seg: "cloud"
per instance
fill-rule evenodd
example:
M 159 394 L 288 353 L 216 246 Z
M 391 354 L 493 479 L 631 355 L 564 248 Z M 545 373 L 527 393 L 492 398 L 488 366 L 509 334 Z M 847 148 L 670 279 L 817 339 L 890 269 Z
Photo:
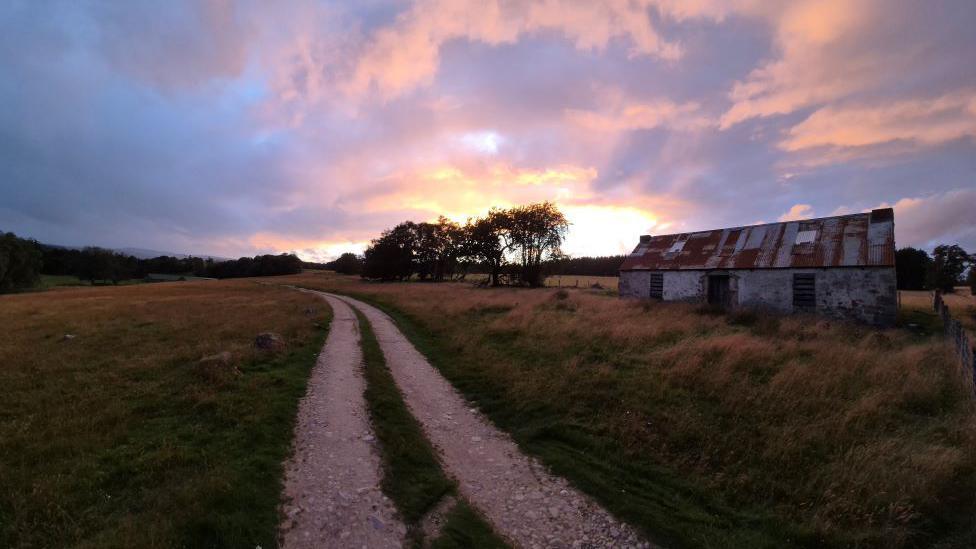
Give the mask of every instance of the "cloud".
M 663 126 L 677 130 L 691 130 L 704 129 L 713 125 L 712 121 L 701 113 L 699 104 L 692 102 L 677 104 L 665 98 L 654 102 L 624 104 L 598 112 L 589 110 L 567 109 L 566 115 L 569 122 L 589 131 L 611 133 L 655 128 Z
M 826 107 L 818 110 L 802 122 L 789 130 L 787 138 L 780 143 L 781 148 L 791 151 L 814 147 L 862 147 L 900 140 L 912 141 L 919 146 L 932 145 L 959 138 L 976 136 L 976 92 L 971 91 L 942 96 L 937 98 L 900 101 L 876 106 L 856 106 Z
M 976 224 L 974 224 L 974 211 L 976 211 L 976 188 L 963 188 L 941 193 L 900 199 L 892 205 L 884 203 L 878 207 L 894 207 L 896 242 L 899 247 L 911 246 L 931 249 L 940 244 L 959 244 L 970 253 L 976 252 Z
M 813 218 L 815 215 L 812 206 L 808 204 L 796 204 L 790 208 L 790 210 L 778 217 L 778 221 L 782 222 Z
M 398 17 L 394 25 L 380 29 L 373 34 L 359 57 L 352 75 L 342 86 L 347 93 L 357 95 L 373 90 L 387 98 L 432 82 L 440 63 L 440 52 L 445 43 L 459 38 L 495 46 L 514 43 L 524 36 L 555 32 L 569 40 L 581 51 L 604 51 L 613 40 L 626 40 L 630 57 L 649 56 L 672 61 L 679 59 L 682 52 L 680 45 L 662 38 L 651 18 L 651 7 L 665 11 L 675 18 L 701 17 L 707 13 L 704 7 L 698 10 L 682 6 L 647 1 L 617 0 L 594 2 L 575 0 L 547 0 L 540 2 L 517 2 L 446 0 L 422 0 Z
M 112 4 L 6 2 L 0 8 L 0 197 L 0 227 L 56 243 L 143 247 L 229 256 L 294 250 L 315 259 L 362 245 L 382 230 L 406 219 L 428 220 L 445 213 L 459 220 L 501 206 L 554 199 L 574 221 L 567 248 L 576 253 L 612 253 L 632 247 L 637 234 L 710 229 L 780 216 L 862 209 L 878 203 L 902 204 L 896 222 L 929 239 L 967 239 L 975 222 L 958 213 L 976 176 L 972 102 L 976 73 L 967 69 L 975 45 L 973 3 L 949 1 L 936 11 L 900 0 L 863 2 L 659 0 L 469 2 L 441 0 L 358 2 L 231 3 L 216 1 Z M 932 211 L 951 212 L 952 223 L 938 229 Z

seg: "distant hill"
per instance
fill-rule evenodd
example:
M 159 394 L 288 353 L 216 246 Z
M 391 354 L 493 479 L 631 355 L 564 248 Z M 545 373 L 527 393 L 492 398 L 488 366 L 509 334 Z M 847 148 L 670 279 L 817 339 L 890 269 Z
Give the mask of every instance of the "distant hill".
M 207 255 L 185 254 L 175 253 L 171 252 L 140 248 L 126 247 L 128 248 L 117 248 L 112 250 L 120 253 L 133 256 L 139 259 L 149 259 L 162 256 L 167 256 L 179 258 L 198 257 L 205 259 L 213 259 L 216 261 L 227 261 L 231 258 L 227 258 L 216 256 Z
M 174 257 L 180 259 L 184 259 L 190 257 L 199 257 L 203 259 L 212 259 L 219 262 L 231 260 L 230 258 L 208 255 L 186 254 L 132 247 L 124 248 L 107 248 L 118 253 L 135 257 L 138 259 L 150 259 L 162 256 Z M 84 246 L 65 246 L 56 244 L 42 243 L 46 247 L 74 250 L 79 250 L 84 248 Z

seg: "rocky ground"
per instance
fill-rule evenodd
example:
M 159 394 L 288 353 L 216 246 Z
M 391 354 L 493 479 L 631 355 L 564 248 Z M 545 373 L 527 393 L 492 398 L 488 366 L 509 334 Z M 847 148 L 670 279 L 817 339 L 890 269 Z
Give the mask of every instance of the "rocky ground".
M 380 489 L 381 463 L 363 395 L 365 384 L 362 373 L 362 358 L 357 317 L 347 304 L 333 297 L 326 297 L 334 313 L 329 335 L 311 375 L 307 393 L 300 405 L 293 446 L 295 452 L 286 466 L 281 544 L 287 548 L 371 548 L 402 547 L 407 530 L 396 517 L 395 509 Z

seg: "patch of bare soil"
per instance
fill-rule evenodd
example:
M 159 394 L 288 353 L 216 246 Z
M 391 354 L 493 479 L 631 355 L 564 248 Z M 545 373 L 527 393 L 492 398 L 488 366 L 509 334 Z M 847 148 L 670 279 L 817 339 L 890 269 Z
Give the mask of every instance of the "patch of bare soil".
M 365 382 L 362 373 L 362 356 L 357 318 L 348 305 L 336 298 L 326 296 L 334 314 L 326 342 L 311 375 L 307 392 L 300 405 L 293 444 L 294 454 L 286 465 L 281 543 L 287 548 L 401 547 L 407 530 L 396 517 L 395 509 L 379 488 L 382 474 L 380 457 L 369 421 L 364 395 Z
M 446 471 L 458 481 L 460 494 L 482 512 L 498 533 L 518 547 L 652 547 L 629 526 L 618 521 L 591 499 L 570 486 L 566 480 L 552 474 L 534 459 L 523 454 L 508 435 L 494 427 L 483 415 L 473 408 L 402 334 L 386 314 L 372 306 L 344 296 L 340 297 L 364 313 L 370 322 L 385 356 L 387 364 L 410 410 L 422 425 L 427 437 L 439 451 Z

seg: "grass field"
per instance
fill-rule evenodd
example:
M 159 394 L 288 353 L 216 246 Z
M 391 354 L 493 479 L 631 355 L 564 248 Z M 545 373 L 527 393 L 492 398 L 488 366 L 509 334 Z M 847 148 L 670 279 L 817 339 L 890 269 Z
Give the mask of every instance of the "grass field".
M 293 283 L 357 295 L 386 308 L 415 343 L 449 379 L 522 446 L 619 514 L 669 546 L 708 547 L 856 546 L 865 547 L 969 547 L 976 543 L 976 412 L 969 390 L 941 339 L 904 330 L 881 331 L 809 317 L 775 318 L 742 313 L 730 316 L 704 314 L 690 305 L 625 302 L 598 291 L 483 289 L 466 284 L 375 284 L 324 273 L 290 278 Z
M 906 322 L 910 320 L 930 324 L 941 329 L 941 321 L 933 310 L 933 292 L 927 291 L 899 291 L 899 299 L 901 306 L 901 314 Z M 972 295 L 969 287 L 958 287 L 954 293 L 943 294 L 943 301 L 948 307 L 953 317 L 961 322 L 964 327 L 976 338 L 976 296 Z
M 566 275 L 554 275 L 546 278 L 546 287 L 559 287 L 590 288 L 599 287 L 605 289 L 617 291 L 620 277 L 606 277 L 588 276 Z
M 288 452 L 295 412 L 328 322 L 329 309 L 314 296 L 249 281 L 68 288 L 0 297 L 0 326 L 5 327 L 0 347 L 0 547 L 271 547 L 275 545 L 282 462 Z M 266 330 L 281 334 L 289 347 L 275 356 L 252 348 L 255 335 Z M 200 358 L 224 351 L 231 353 L 230 364 L 203 366 Z
M 92 286 L 91 282 L 87 280 L 82 280 L 75 276 L 69 275 L 41 275 L 36 289 L 43 290 L 60 287 Z M 128 285 L 145 283 L 143 279 L 128 279 L 119 281 L 115 284 L 110 281 L 96 281 L 96 286 L 100 285 Z
M 574 275 L 551 275 L 544 280 L 547 287 L 586 288 L 592 288 L 596 284 L 599 288 L 616 291 L 618 289 L 619 277 L 590 276 Z M 486 280 L 489 275 L 481 274 L 470 274 L 465 277 L 465 282 L 474 282 Z

